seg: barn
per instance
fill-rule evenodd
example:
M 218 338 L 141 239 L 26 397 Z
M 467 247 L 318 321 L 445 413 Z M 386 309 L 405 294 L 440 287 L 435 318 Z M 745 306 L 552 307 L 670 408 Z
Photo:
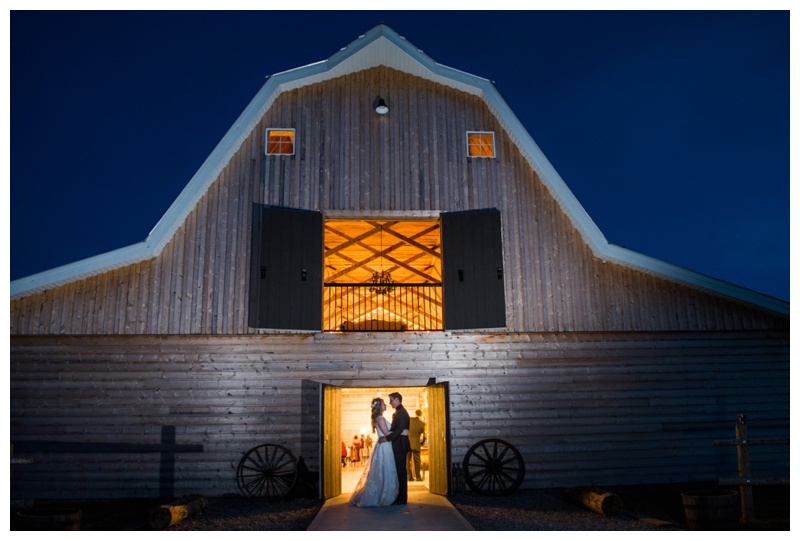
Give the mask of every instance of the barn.
M 703 481 L 736 475 L 736 452 L 713 442 L 731 438 L 738 414 L 746 414 L 753 437 L 787 438 L 790 424 L 788 303 L 609 244 L 490 81 L 437 63 L 382 23 L 323 61 L 271 76 L 143 242 L 11 282 L 10 312 L 10 435 L 14 453 L 29 462 L 13 467 L 12 498 L 105 498 L 237 493 L 239 461 L 259 445 L 287 450 L 318 475 L 318 496 L 328 498 L 343 492 L 340 444 L 365 431 L 371 398 L 399 390 L 409 411 L 420 410 L 428 423 L 427 488 L 438 495 L 453 491 L 453 471 L 480 441 L 499 440 L 525 465 L 517 480 L 523 488 Z M 754 476 L 788 477 L 787 449 L 764 446 L 751 452 Z

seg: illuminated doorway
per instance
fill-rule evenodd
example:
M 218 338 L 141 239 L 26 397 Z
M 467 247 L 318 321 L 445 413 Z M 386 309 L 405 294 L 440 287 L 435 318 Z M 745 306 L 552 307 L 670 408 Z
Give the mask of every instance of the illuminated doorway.
M 412 481 L 408 487 L 423 487 L 433 493 L 445 495 L 448 491 L 449 467 L 447 392 L 447 382 L 423 387 L 389 387 L 345 388 L 333 386 L 323 386 L 323 455 L 322 495 L 326 498 L 352 493 L 377 440 L 377 435 L 371 431 L 370 405 L 373 398 L 381 396 L 388 404 L 388 395 L 395 390 L 403 395 L 403 405 L 413 418 L 418 410 L 425 425 L 425 445 L 421 446 L 422 481 Z M 368 435 L 374 440 L 369 452 L 365 448 L 353 452 L 354 440 L 360 443 L 362 435 L 366 444 Z M 384 415 L 390 423 L 393 411 L 390 405 Z M 344 459 L 342 448 L 343 442 L 348 450 Z
M 365 468 L 365 464 L 369 460 L 378 436 L 371 430 L 370 405 L 373 398 L 380 397 L 388 404 L 384 416 L 389 424 L 394 411 L 389 404 L 389 394 L 396 389 L 376 388 L 342 388 L 341 428 L 340 433 L 342 442 L 347 446 L 348 454 L 342 465 L 342 493 L 352 493 Z M 403 404 L 410 417 L 417 417 L 417 410 L 422 421 L 426 422 L 428 415 L 427 391 L 425 387 L 406 387 L 398 390 L 403 397 Z M 427 442 L 421 447 L 420 456 L 423 469 L 419 476 L 423 478 L 422 484 L 427 487 L 428 479 L 427 472 L 429 461 L 429 448 Z M 420 481 L 408 484 L 419 485 Z

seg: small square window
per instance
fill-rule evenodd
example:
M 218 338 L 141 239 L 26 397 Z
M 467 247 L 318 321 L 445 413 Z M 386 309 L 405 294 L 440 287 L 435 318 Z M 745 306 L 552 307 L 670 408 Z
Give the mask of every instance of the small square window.
M 467 132 L 467 143 L 468 157 L 495 157 L 494 136 L 494 132 Z
M 295 130 L 283 128 L 281 129 L 266 129 L 266 155 L 294 155 L 295 151 Z

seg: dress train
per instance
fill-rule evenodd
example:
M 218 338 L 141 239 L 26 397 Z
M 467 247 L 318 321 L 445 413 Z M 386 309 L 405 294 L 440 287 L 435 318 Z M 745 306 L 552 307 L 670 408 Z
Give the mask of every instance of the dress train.
M 387 506 L 392 504 L 396 498 L 399 490 L 399 483 L 391 442 L 375 444 L 370 458 L 366 463 L 365 468 L 355 488 L 350 500 L 350 506 L 368 507 Z M 378 426 L 377 431 L 379 436 L 385 436 Z

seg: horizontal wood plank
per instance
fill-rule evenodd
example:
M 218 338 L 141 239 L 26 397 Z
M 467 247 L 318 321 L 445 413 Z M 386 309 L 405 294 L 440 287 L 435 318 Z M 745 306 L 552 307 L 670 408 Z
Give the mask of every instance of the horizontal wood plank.
M 525 487 L 669 482 L 716 479 L 736 473 L 735 448 L 724 449 L 713 442 L 731 438 L 739 412 L 747 414 L 753 438 L 786 439 L 789 425 L 789 341 L 779 333 L 754 331 L 738 333 L 660 333 L 652 337 L 651 348 L 639 333 L 597 333 L 580 336 L 556 333 L 515 334 L 503 337 L 478 334 L 416 333 L 414 347 L 398 347 L 395 336 L 377 334 L 355 338 L 351 335 L 211 336 L 35 336 L 11 338 L 11 439 L 17 446 L 42 441 L 87 448 L 97 443 L 99 452 L 47 452 L 37 448 L 33 464 L 13 466 L 15 497 L 38 497 L 45 488 L 49 496 L 113 496 L 124 484 L 127 495 L 157 495 L 162 427 L 175 427 L 174 443 L 203 451 L 175 454 L 175 489 L 212 495 L 236 492 L 235 469 L 243 453 L 256 444 L 270 442 L 284 445 L 315 469 L 319 468 L 319 383 L 366 391 L 366 397 L 395 388 L 420 394 L 429 378 L 449 382 L 452 458 L 460 462 L 469 447 L 481 439 L 499 437 L 518 447 L 528 466 Z M 788 446 L 754 446 L 751 450 L 754 477 L 782 477 L 788 469 Z M 124 461 L 100 448 L 148 445 L 148 453 L 129 453 Z M 364 415 L 347 427 L 346 444 L 370 420 Z M 425 353 L 446 346 L 456 361 Z M 349 408 L 367 410 L 369 401 L 362 393 Z M 337 361 L 320 361 L 331 350 L 336 350 Z M 732 343 L 742 347 L 731 357 Z M 595 348 L 605 351 L 598 359 Z

